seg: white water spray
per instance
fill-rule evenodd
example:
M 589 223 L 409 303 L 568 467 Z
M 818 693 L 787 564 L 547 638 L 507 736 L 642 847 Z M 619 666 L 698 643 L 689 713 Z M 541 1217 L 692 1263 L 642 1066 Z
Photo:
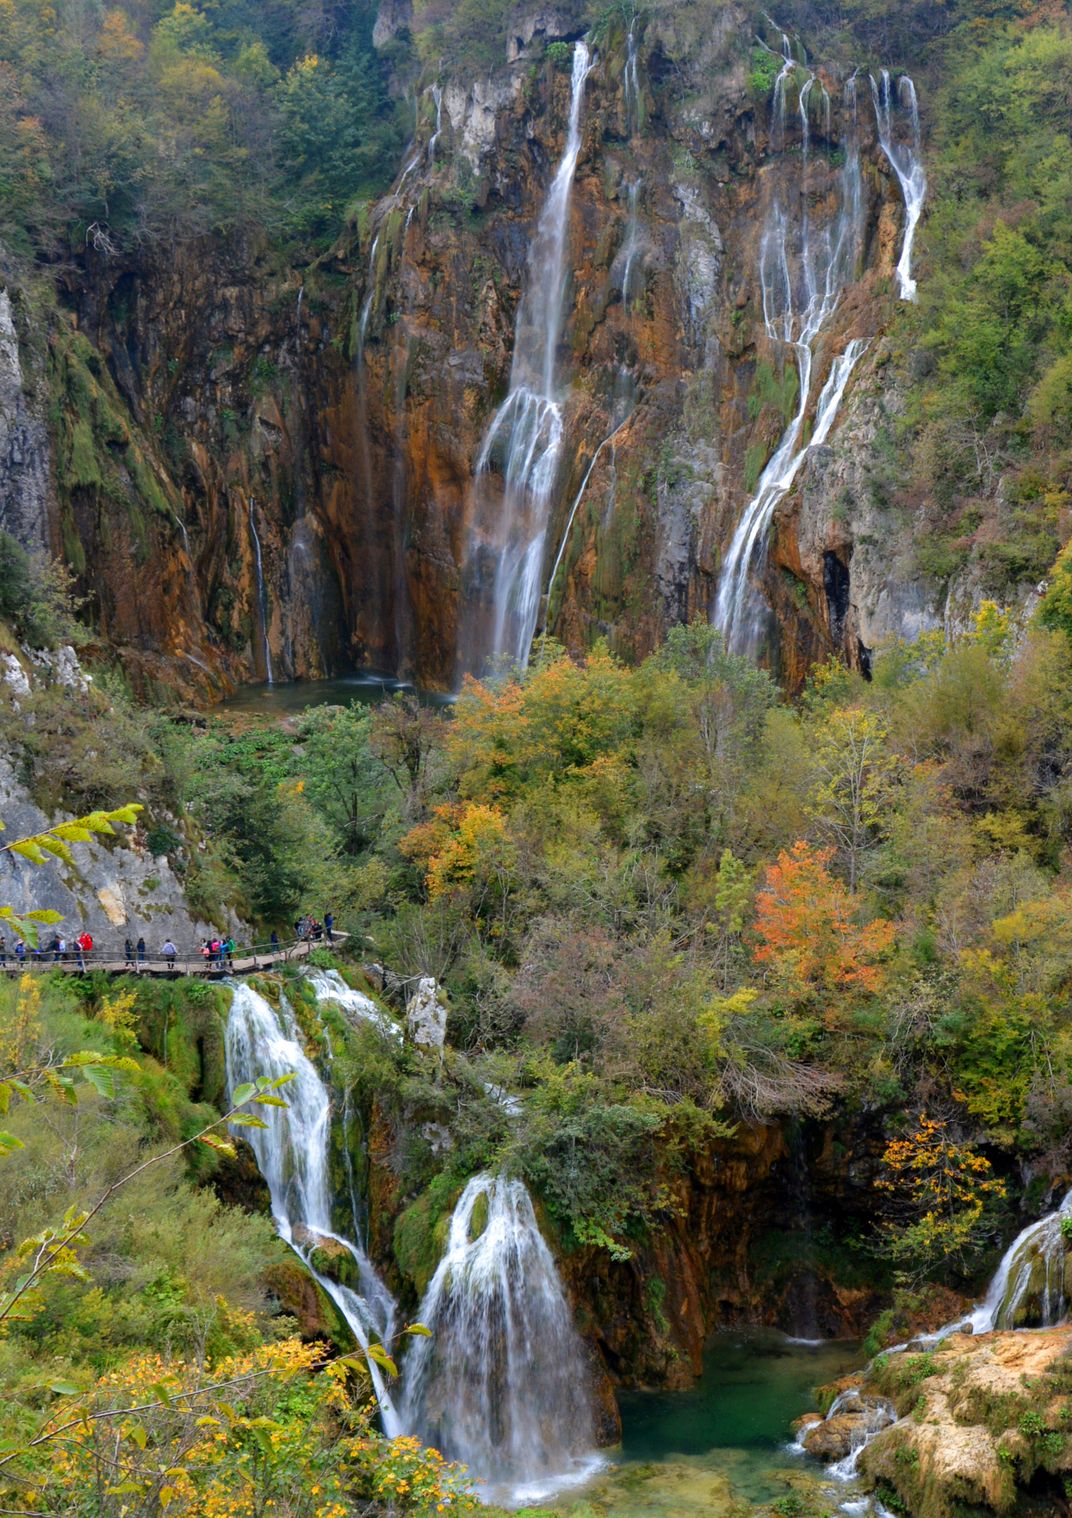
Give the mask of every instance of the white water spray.
M 926 178 L 922 159 L 921 136 L 917 96 L 912 79 L 906 74 L 900 75 L 894 92 L 889 71 L 882 69 L 878 83 L 872 75 L 870 82 L 880 145 L 899 181 L 905 207 L 905 227 L 901 254 L 896 268 L 901 298 L 908 301 L 915 300 L 917 285 L 911 274 L 912 249 L 926 194 Z M 909 114 L 910 140 L 897 141 L 895 111 L 897 104 Z
M 273 671 L 269 638 L 269 617 L 267 592 L 264 575 L 261 544 L 255 521 L 255 502 L 251 496 L 248 502 L 248 518 L 254 553 L 254 560 L 259 616 L 261 626 L 263 655 L 267 682 L 270 686 L 273 682 Z
M 434 162 L 438 143 L 442 133 L 442 118 L 443 98 L 441 86 L 437 84 L 432 84 L 431 91 L 436 110 L 434 131 L 428 142 L 428 161 L 430 166 Z
M 380 1009 L 372 999 L 347 984 L 336 970 L 312 969 L 306 974 L 319 1002 L 334 1002 L 341 1006 L 352 1021 L 366 1022 L 385 1037 L 401 1042 L 403 1036 L 402 1027 Z
M 469 1181 L 453 1213 L 446 1250 L 428 1288 L 418 1316 L 433 1334 L 414 1343 L 405 1367 L 403 1408 L 407 1426 L 450 1458 L 463 1461 L 476 1479 L 490 1483 L 483 1495 L 517 1504 L 535 1502 L 553 1491 L 586 1480 L 598 1466 L 583 1349 L 550 1252 L 540 1232 L 528 1192 L 521 1181 L 482 1173 Z
M 855 74 L 845 83 L 845 160 L 839 177 L 837 214 L 819 230 L 812 227 L 809 199 L 812 100 L 815 92 L 829 138 L 830 99 L 818 76 L 810 73 L 799 90 L 798 113 L 801 136 L 800 172 L 788 189 L 776 179 L 761 239 L 759 265 L 764 323 L 768 339 L 793 350 L 798 376 L 797 406 L 738 523 L 724 559 L 713 617 L 731 650 L 754 655 L 759 651 L 769 613 L 754 578 L 764 565 L 770 525 L 776 506 L 788 493 L 809 451 L 821 445 L 831 430 L 853 368 L 867 344 L 854 338 L 834 361 L 817 401 L 812 435 L 806 445 L 801 442 L 812 396 L 817 344 L 858 264 L 863 232 L 863 200 L 859 150 Z M 771 133 L 775 147 L 785 147 L 787 85 L 799 67 L 787 36 L 782 33 L 783 65 L 774 86 Z
M 235 983 L 226 1032 L 226 1060 L 229 1089 L 263 1076 L 274 1078 L 293 1073 L 294 1079 L 282 1088 L 287 1109 L 257 1108 L 268 1128 L 239 1130 L 250 1143 L 271 1195 L 273 1215 L 279 1232 L 338 1307 L 362 1349 L 391 1338 L 395 1320 L 395 1303 L 361 1246 L 333 1229 L 329 1167 L 331 1105 L 328 1091 L 301 1046 L 300 1033 L 284 996 L 277 1011 L 246 982 Z M 354 1285 L 346 1285 L 312 1266 L 311 1256 L 323 1240 L 336 1248 Z M 386 1434 L 395 1438 L 403 1427 L 378 1366 L 369 1362 Z
M 568 277 L 566 248 L 571 192 L 581 145 L 581 118 L 585 84 L 591 66 L 586 43 L 578 41 L 573 56 L 570 111 L 565 146 L 540 215 L 529 258 L 527 285 L 519 307 L 509 393 L 490 423 L 476 463 L 478 505 L 463 573 L 463 622 L 460 639 L 460 662 L 462 669 L 479 669 L 491 658 L 505 654 L 523 665 L 527 660 L 537 620 L 547 535 L 564 438 L 563 398 L 557 382 L 558 350 L 563 328 Z M 502 469 L 502 493 L 483 488 L 493 463 Z
M 626 61 L 623 73 L 623 85 L 627 135 L 633 137 L 639 132 L 641 121 L 641 101 L 639 77 L 638 52 L 635 32 L 637 19 L 635 14 L 630 22 L 627 37 Z

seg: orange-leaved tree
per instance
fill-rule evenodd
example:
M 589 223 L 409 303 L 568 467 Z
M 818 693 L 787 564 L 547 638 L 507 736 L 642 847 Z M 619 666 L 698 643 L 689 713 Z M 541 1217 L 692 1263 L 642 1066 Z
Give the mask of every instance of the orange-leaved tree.
M 837 1023 L 840 999 L 852 994 L 874 994 L 881 990 L 886 980 L 885 962 L 894 943 L 895 924 L 880 918 L 861 923 L 861 900 L 828 871 L 833 849 L 816 849 L 800 840 L 766 869 L 763 885 L 757 894 L 755 929 L 758 941 L 753 953 L 756 963 L 767 966 L 780 989 L 794 999 L 809 1002 L 824 1000 L 824 1021 Z

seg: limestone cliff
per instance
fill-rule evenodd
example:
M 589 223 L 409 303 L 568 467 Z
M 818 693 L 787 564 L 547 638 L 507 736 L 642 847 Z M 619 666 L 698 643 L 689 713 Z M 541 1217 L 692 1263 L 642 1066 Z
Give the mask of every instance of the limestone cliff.
M 389 196 L 362 210 L 327 256 L 291 268 L 268 248 L 220 240 L 122 253 L 90 245 L 58 282 L 63 321 L 43 317 L 29 290 L 10 277 L 0 308 L 0 519 L 25 540 L 43 539 L 74 566 L 101 632 L 142 687 L 181 686 L 210 698 L 241 679 L 321 674 L 362 662 L 441 688 L 456 684 L 467 661 L 458 634 L 481 492 L 499 490 L 494 462 L 482 480 L 478 465 L 493 413 L 506 394 L 532 236 L 564 141 L 571 97 L 569 48 L 583 29 L 576 5 L 520 7 L 503 64 L 486 77 L 418 78 L 416 134 Z M 815 372 L 801 437 L 816 426 L 816 398 L 850 339 L 865 343 L 829 438 L 811 451 L 774 517 L 763 588 L 780 627 L 769 656 L 792 684 L 811 659 L 834 648 L 863 665 L 874 642 L 933 624 L 940 615 L 936 589 L 913 579 L 910 525 L 883 514 L 870 478 L 881 430 L 900 403 L 887 377 L 905 208 L 870 98 L 843 60 L 796 65 L 809 38 L 789 40 L 778 120 L 779 40 L 746 4 L 703 4 L 611 13 L 594 29 L 564 251 L 568 275 L 557 366 L 564 432 L 541 555 L 538 625 L 576 647 L 604 635 L 627 658 L 647 652 L 674 621 L 712 614 L 726 545 L 798 402 L 791 344 L 771 340 L 759 263 L 777 186 L 791 173 L 814 247 L 832 235 L 847 154 L 859 151 L 858 241 L 849 276 L 814 347 Z M 397 47 L 408 26 L 406 6 L 388 5 L 376 33 L 382 47 Z

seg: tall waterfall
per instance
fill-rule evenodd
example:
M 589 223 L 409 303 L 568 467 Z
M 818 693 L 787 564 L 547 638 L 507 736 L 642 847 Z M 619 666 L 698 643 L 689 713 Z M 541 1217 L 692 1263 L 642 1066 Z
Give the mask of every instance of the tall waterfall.
M 845 287 L 857 271 L 864 226 L 855 75 L 845 85 L 845 159 L 838 178 L 838 202 L 835 214 L 821 228 L 814 227 L 810 208 L 812 152 L 810 111 L 817 104 L 829 143 L 830 99 L 818 76 L 809 72 L 800 87 L 797 111 L 801 136 L 800 158 L 784 158 L 777 168 L 760 242 L 759 266 L 764 324 L 769 341 L 793 352 L 798 376 L 797 406 L 739 521 L 723 562 L 713 619 L 732 651 L 753 654 L 759 651 L 769 613 L 754 578 L 764 565 L 772 513 L 791 487 L 808 452 L 823 443 L 834 422 L 852 370 L 866 344 L 854 338 L 832 364 L 816 405 L 813 431 L 808 443 L 802 443 L 805 421 L 812 402 L 817 347 Z M 783 64 L 773 88 L 771 141 L 778 149 L 785 147 L 787 90 L 801 66 L 793 56 L 789 38 L 782 35 Z
M 521 1181 L 481 1173 L 469 1181 L 453 1213 L 446 1250 L 429 1286 L 417 1316 L 433 1333 L 413 1344 L 406 1366 L 403 1410 L 408 1427 L 489 1484 L 487 1495 L 515 1502 L 538 1501 L 546 1492 L 586 1478 L 595 1469 L 594 1430 L 583 1352 L 552 1256 L 538 1228 L 529 1194 Z
M 255 520 L 255 503 L 251 496 L 248 502 L 248 518 L 254 554 L 254 564 L 263 656 L 267 681 L 270 686 L 273 682 L 273 670 L 269 637 L 269 617 L 267 592 L 264 575 L 261 543 Z
M 566 254 L 571 192 L 581 144 L 581 123 L 585 84 L 591 65 L 586 42 L 578 41 L 573 52 L 570 111 L 565 146 L 540 215 L 529 256 L 527 284 L 518 311 L 509 393 L 489 425 L 476 464 L 476 506 L 462 577 L 459 643 L 459 668 L 478 671 L 490 659 L 504 654 L 521 663 L 527 660 L 537 620 L 548 529 L 564 440 L 564 398 L 558 380 L 558 351 L 562 333 L 569 276 Z M 489 488 L 488 475 L 493 465 L 502 472 L 502 490 Z
M 329 1172 L 331 1105 L 328 1091 L 301 1046 L 299 1031 L 288 1003 L 282 997 L 278 1011 L 247 983 L 236 983 L 226 1031 L 226 1059 L 229 1090 L 262 1075 L 274 1078 L 291 1073 L 295 1078 L 283 1088 L 287 1109 L 257 1108 L 268 1128 L 240 1130 L 253 1147 L 261 1173 L 269 1187 L 276 1227 L 338 1307 L 358 1343 L 366 1350 L 370 1342 L 389 1340 L 395 1324 L 395 1302 L 359 1243 L 334 1230 Z M 386 1433 L 393 1438 L 403 1430 L 401 1422 L 378 1367 L 369 1361 Z M 325 1241 L 339 1254 L 352 1285 L 347 1285 L 315 1268 L 311 1257 Z
M 926 193 L 926 178 L 922 159 L 921 136 L 917 96 L 912 79 L 905 73 L 899 77 L 895 92 L 889 70 L 882 70 L 878 83 L 872 75 L 870 82 L 880 145 L 898 179 L 905 206 L 905 227 L 901 254 L 896 269 L 901 297 L 907 301 L 915 298 L 917 286 L 911 274 L 912 248 Z M 909 115 L 910 141 L 896 141 L 894 109 L 898 103 Z

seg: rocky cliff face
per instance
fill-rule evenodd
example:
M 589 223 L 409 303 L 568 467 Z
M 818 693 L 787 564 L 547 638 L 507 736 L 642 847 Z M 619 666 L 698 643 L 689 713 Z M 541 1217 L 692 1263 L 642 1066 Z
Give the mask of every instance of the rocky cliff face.
M 44 537 L 77 569 L 102 632 L 141 683 L 180 685 L 211 696 L 239 679 L 321 674 L 358 662 L 449 688 L 473 659 L 459 652 L 459 625 L 479 515 L 503 488 L 496 459 L 480 479 L 480 450 L 506 391 L 534 229 L 564 143 L 571 99 L 570 46 L 581 30 L 569 7 L 533 6 L 519 13 L 507 60 L 490 78 L 441 80 L 418 93 L 418 131 L 390 195 L 364 212 L 331 253 L 305 269 L 285 268 L 261 249 L 212 243 L 127 257 L 91 250 L 60 290 L 70 321 L 46 328 L 13 282 L 0 307 L 0 516 L 21 538 Z M 810 455 L 773 517 L 770 557 L 756 566 L 780 630 L 767 654 L 792 683 L 812 658 L 835 648 L 860 665 L 875 642 L 935 622 L 935 593 L 911 581 L 910 524 L 892 520 L 873 481 L 876 444 L 899 402 L 887 377 L 904 204 L 863 85 L 852 102 L 844 67 L 786 68 L 780 121 L 774 79 L 783 64 L 776 35 L 764 53 L 747 6 L 657 6 L 595 29 L 565 236 L 566 291 L 555 375 L 564 431 L 540 550 L 538 625 L 576 647 L 604 635 L 623 656 L 643 655 L 675 620 L 713 614 L 723 553 L 798 400 L 792 347 L 769 336 L 760 255 L 778 203 L 804 219 L 813 248 L 833 235 L 846 156 L 859 147 L 861 203 L 849 277 L 814 345 L 815 372 L 801 437 L 815 426 L 815 401 L 850 339 L 866 341 L 832 432 Z M 407 25 L 407 7 L 389 5 L 376 35 L 388 46 Z M 19 366 L 48 380 L 19 383 Z

